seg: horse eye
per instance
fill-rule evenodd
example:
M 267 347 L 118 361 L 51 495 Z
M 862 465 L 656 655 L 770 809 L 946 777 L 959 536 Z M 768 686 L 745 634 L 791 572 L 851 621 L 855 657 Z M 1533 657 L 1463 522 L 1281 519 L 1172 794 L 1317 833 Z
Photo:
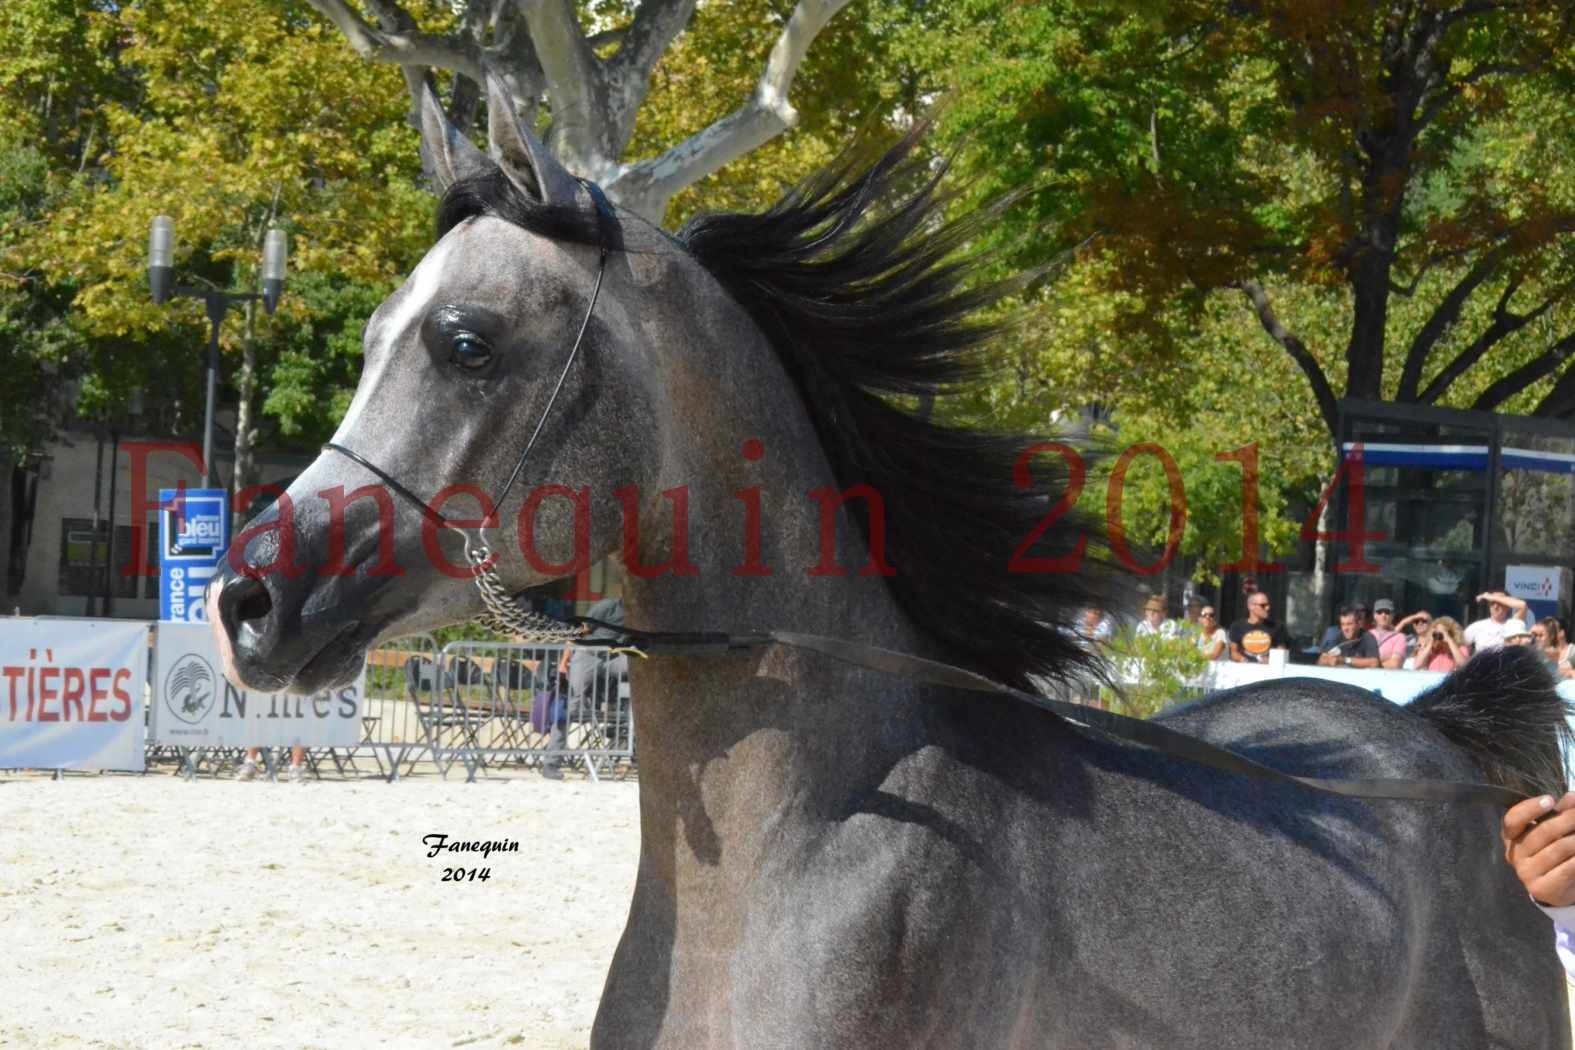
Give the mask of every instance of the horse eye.
M 463 369 L 475 371 L 486 367 L 492 360 L 492 350 L 485 342 L 473 335 L 465 334 L 457 337 L 452 344 L 450 360 Z

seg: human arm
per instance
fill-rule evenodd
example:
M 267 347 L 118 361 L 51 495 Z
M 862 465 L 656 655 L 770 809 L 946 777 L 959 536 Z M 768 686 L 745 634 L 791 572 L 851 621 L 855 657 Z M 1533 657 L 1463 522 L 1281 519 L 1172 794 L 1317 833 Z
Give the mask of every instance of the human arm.
M 1546 795 L 1524 800 L 1509 809 L 1503 818 L 1501 830 L 1505 858 L 1532 898 L 1547 909 L 1570 909 L 1567 918 L 1575 918 L 1575 793 L 1567 793 L 1558 799 Z
M 1244 632 L 1238 632 L 1237 625 L 1233 624 L 1227 633 L 1227 647 L 1229 658 L 1232 662 L 1251 662 L 1241 647 L 1241 643 L 1244 637 Z
M 1205 659 L 1211 662 L 1218 660 L 1229 644 L 1223 630 L 1216 630 L 1215 635 L 1199 648 Z
M 1510 609 L 1513 615 L 1524 619 L 1524 615 L 1527 611 L 1527 603 L 1523 600 L 1503 592 L 1485 592 L 1477 596 L 1477 601 L 1494 603 L 1502 605 Z
M 1370 634 L 1364 632 L 1360 637 L 1359 643 L 1354 648 L 1353 655 L 1348 656 L 1345 660 L 1345 664 L 1350 667 L 1368 669 L 1376 668 L 1380 665 L 1378 644 L 1375 638 Z

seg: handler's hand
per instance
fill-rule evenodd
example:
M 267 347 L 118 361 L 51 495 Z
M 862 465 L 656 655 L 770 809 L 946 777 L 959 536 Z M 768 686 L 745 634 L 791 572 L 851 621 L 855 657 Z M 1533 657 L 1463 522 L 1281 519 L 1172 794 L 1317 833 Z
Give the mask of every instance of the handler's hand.
M 1545 795 L 1525 800 L 1510 808 L 1504 818 L 1501 829 L 1506 859 L 1533 898 L 1546 906 L 1559 907 L 1575 905 L 1575 793 L 1567 793 L 1556 801 Z

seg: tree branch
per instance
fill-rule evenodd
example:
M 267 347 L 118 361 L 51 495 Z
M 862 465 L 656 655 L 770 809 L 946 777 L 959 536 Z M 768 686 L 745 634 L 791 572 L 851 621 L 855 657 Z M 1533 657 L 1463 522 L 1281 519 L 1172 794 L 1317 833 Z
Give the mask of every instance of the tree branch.
M 552 109 L 551 141 L 554 151 L 571 171 L 606 183 L 604 167 L 610 167 L 617 159 L 597 132 L 607 126 L 602 102 L 598 99 L 602 69 L 580 26 L 571 0 L 516 0 L 527 24 L 543 74 Z
M 1423 403 L 1436 403 L 1455 379 L 1482 358 L 1491 347 L 1541 316 L 1554 305 L 1555 298 L 1550 298 L 1529 314 L 1517 315 L 1504 308 L 1519 282 L 1512 282 L 1501 298 L 1492 321 L 1486 329 L 1436 376 L 1423 391 L 1419 400 Z
M 1442 299 L 1416 335 L 1407 353 L 1396 397 L 1397 401 L 1410 402 L 1417 400 L 1417 389 L 1429 355 L 1441 338 L 1457 321 L 1466 301 L 1496 270 L 1502 258 L 1502 251 L 1496 248 L 1484 254 L 1471 269 Z M 1519 283 L 1511 282 L 1510 291 Z
M 619 200 L 654 221 L 659 221 L 671 196 L 796 124 L 797 115 L 788 98 L 794 78 L 811 43 L 835 14 L 848 4 L 849 0 L 799 0 L 772 50 L 751 99 L 746 104 L 657 157 L 624 167 L 609 185 L 609 190 L 616 188 Z
M 1332 441 L 1338 432 L 1338 412 L 1334 393 L 1320 366 L 1301 340 L 1280 323 L 1262 286 L 1256 280 L 1244 280 L 1236 285 L 1251 302 L 1265 331 L 1288 352 L 1307 377 Z
M 1534 416 L 1546 418 L 1567 418 L 1575 414 L 1575 367 L 1567 369 L 1558 379 L 1550 392 L 1533 411 Z
M 608 105 L 616 133 L 616 146 L 619 153 L 632 135 L 637 112 L 647 93 L 651 75 L 661 57 L 674 40 L 690 23 L 697 0 L 642 0 L 630 25 L 624 33 L 620 48 L 607 62 Z
M 478 81 L 483 77 L 479 49 L 460 36 L 437 36 L 416 31 L 389 31 L 371 26 L 360 18 L 343 0 L 306 0 L 312 7 L 335 24 L 362 58 L 375 63 L 408 66 L 439 67 L 457 72 Z M 409 25 L 414 24 L 396 4 L 381 3 L 368 6 L 402 16 Z
M 1493 383 L 1472 405 L 1473 410 L 1492 411 L 1503 401 L 1556 371 L 1570 356 L 1575 347 L 1575 332 L 1555 342 L 1548 351 Z M 1571 391 L 1560 392 L 1572 378 L 1567 372 L 1533 414 L 1544 415 L 1542 408 L 1557 396 L 1567 396 Z

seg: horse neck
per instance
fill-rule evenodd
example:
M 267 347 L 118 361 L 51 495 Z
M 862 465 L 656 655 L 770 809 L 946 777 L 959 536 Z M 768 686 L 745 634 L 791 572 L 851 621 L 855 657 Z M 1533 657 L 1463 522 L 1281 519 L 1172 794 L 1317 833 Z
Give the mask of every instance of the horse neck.
M 838 511 L 836 555 L 847 576 L 812 574 L 822 559 L 821 505 L 808 492 L 837 485 L 790 383 L 767 378 L 723 401 L 700 399 L 695 390 L 716 388 L 684 373 L 682 362 L 671 366 L 661 490 L 682 489 L 688 501 L 687 555 L 694 574 L 641 578 L 641 569 L 665 562 L 676 546 L 672 509 L 658 492 L 643 493 L 636 559 L 625 558 L 624 588 L 629 624 L 645 629 L 744 632 L 771 628 L 830 635 L 909 652 L 924 652 L 924 639 L 898 607 L 883 577 L 858 574 L 869 562 L 867 545 L 847 513 Z M 775 647 L 727 655 L 635 659 L 630 675 L 636 706 L 644 835 L 660 868 L 683 855 L 709 865 L 731 848 L 733 859 L 746 863 L 762 827 L 780 827 L 786 813 L 813 814 L 840 806 L 851 791 L 868 790 L 867 780 L 924 744 L 922 706 L 909 682 L 845 668 L 823 657 Z M 760 516 L 758 559 L 770 575 L 751 575 L 745 499 L 736 494 L 758 489 Z M 765 454 L 752 462 L 741 452 L 750 439 L 759 441 Z

